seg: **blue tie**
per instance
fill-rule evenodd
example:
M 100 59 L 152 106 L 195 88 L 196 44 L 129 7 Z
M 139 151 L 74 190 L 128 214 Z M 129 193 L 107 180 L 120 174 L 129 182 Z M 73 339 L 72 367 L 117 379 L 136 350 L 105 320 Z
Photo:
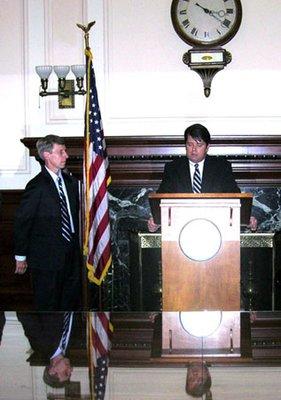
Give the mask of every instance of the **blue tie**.
M 71 241 L 72 234 L 71 231 L 71 227 L 70 218 L 67 206 L 66 198 L 63 190 L 61 177 L 58 177 L 59 192 L 60 200 L 61 213 L 62 223 L 62 235 L 67 241 Z
M 193 177 L 193 185 L 192 189 L 194 193 L 201 193 L 201 178 L 199 169 L 199 165 L 197 164 L 195 164 L 195 169 Z

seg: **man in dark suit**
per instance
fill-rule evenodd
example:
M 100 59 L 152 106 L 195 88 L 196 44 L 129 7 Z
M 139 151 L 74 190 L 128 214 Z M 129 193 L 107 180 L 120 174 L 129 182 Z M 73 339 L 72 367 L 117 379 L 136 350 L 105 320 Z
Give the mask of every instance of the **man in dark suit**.
M 55 135 L 50 135 L 38 140 L 36 145 L 39 156 L 43 162 L 42 171 L 27 184 L 21 203 L 16 213 L 15 220 L 14 238 L 15 242 L 16 273 L 23 274 L 29 266 L 32 277 L 34 294 L 35 308 L 40 311 L 79 310 L 81 301 L 81 270 L 79 242 L 79 200 L 78 181 L 73 177 L 63 172 L 68 156 L 63 138 Z
M 68 356 L 70 348 L 81 349 L 86 349 L 86 321 L 83 313 L 66 312 L 44 313 L 17 313 L 18 320 L 21 322 L 25 334 L 33 351 L 32 355 L 28 359 L 29 362 L 39 362 L 46 365 L 43 376 L 44 382 L 50 386 L 55 387 L 63 387 L 70 381 L 72 370 L 71 362 Z
M 198 168 L 201 184 L 200 192 L 205 193 L 239 193 L 240 190 L 235 181 L 232 171 L 230 163 L 224 159 L 207 155 L 211 140 L 208 130 L 203 126 L 199 124 L 195 124 L 190 126 L 185 130 L 184 137 L 187 157 L 179 158 L 165 165 L 164 174 L 162 181 L 157 191 L 159 193 L 189 193 L 196 192 L 194 185 L 194 179 L 195 169 Z M 152 216 L 148 221 L 148 228 L 150 232 L 155 232 L 160 226 L 155 224 Z M 250 225 L 251 229 L 255 230 L 257 226 L 257 220 L 251 216 Z

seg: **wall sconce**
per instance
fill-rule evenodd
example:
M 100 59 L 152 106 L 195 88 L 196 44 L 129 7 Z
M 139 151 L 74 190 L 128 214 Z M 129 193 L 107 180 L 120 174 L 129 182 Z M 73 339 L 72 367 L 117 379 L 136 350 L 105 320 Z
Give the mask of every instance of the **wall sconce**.
M 41 89 L 39 93 L 40 96 L 43 97 L 51 95 L 57 95 L 58 97 L 59 108 L 74 108 L 75 104 L 74 95 L 85 95 L 86 91 L 83 87 L 83 82 L 86 69 L 84 65 L 61 66 L 56 66 L 44 65 L 42 66 L 36 66 L 35 69 L 41 80 Z M 48 87 L 48 81 L 49 77 L 53 70 L 56 74 L 58 78 L 58 91 L 47 91 Z M 74 80 L 66 80 L 67 75 L 70 71 L 70 67 L 72 72 L 76 78 L 76 83 L 78 90 L 75 90 Z

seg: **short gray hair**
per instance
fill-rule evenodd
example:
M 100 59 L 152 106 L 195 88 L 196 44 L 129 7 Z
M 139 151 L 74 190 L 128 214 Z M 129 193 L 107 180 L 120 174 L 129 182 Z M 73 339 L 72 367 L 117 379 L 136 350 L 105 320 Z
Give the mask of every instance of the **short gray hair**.
M 49 366 L 46 366 L 43 373 L 43 379 L 44 383 L 51 387 L 56 388 L 61 388 L 66 386 L 71 381 L 69 380 L 68 380 L 61 382 L 57 376 L 58 375 L 51 375 L 49 372 Z
M 63 138 L 59 136 L 55 135 L 48 135 L 40 139 L 36 142 L 36 146 L 39 157 L 44 161 L 43 153 L 46 152 L 47 152 L 51 153 L 53 149 L 54 144 L 65 145 L 65 142 Z

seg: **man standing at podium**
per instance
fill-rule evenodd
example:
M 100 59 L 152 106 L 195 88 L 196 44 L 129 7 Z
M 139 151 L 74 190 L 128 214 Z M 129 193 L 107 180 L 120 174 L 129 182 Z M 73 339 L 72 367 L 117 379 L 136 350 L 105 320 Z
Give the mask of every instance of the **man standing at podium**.
M 211 140 L 209 131 L 202 124 L 195 124 L 190 126 L 186 129 L 184 134 L 186 153 L 186 157 L 178 158 L 166 164 L 162 181 L 156 193 L 239 193 L 240 190 L 235 181 L 230 163 L 226 160 L 222 158 L 207 155 L 209 149 Z M 148 221 L 148 228 L 150 232 L 155 232 L 159 227 L 151 217 Z M 253 215 L 250 219 L 250 228 L 255 231 L 257 227 L 257 220 Z

